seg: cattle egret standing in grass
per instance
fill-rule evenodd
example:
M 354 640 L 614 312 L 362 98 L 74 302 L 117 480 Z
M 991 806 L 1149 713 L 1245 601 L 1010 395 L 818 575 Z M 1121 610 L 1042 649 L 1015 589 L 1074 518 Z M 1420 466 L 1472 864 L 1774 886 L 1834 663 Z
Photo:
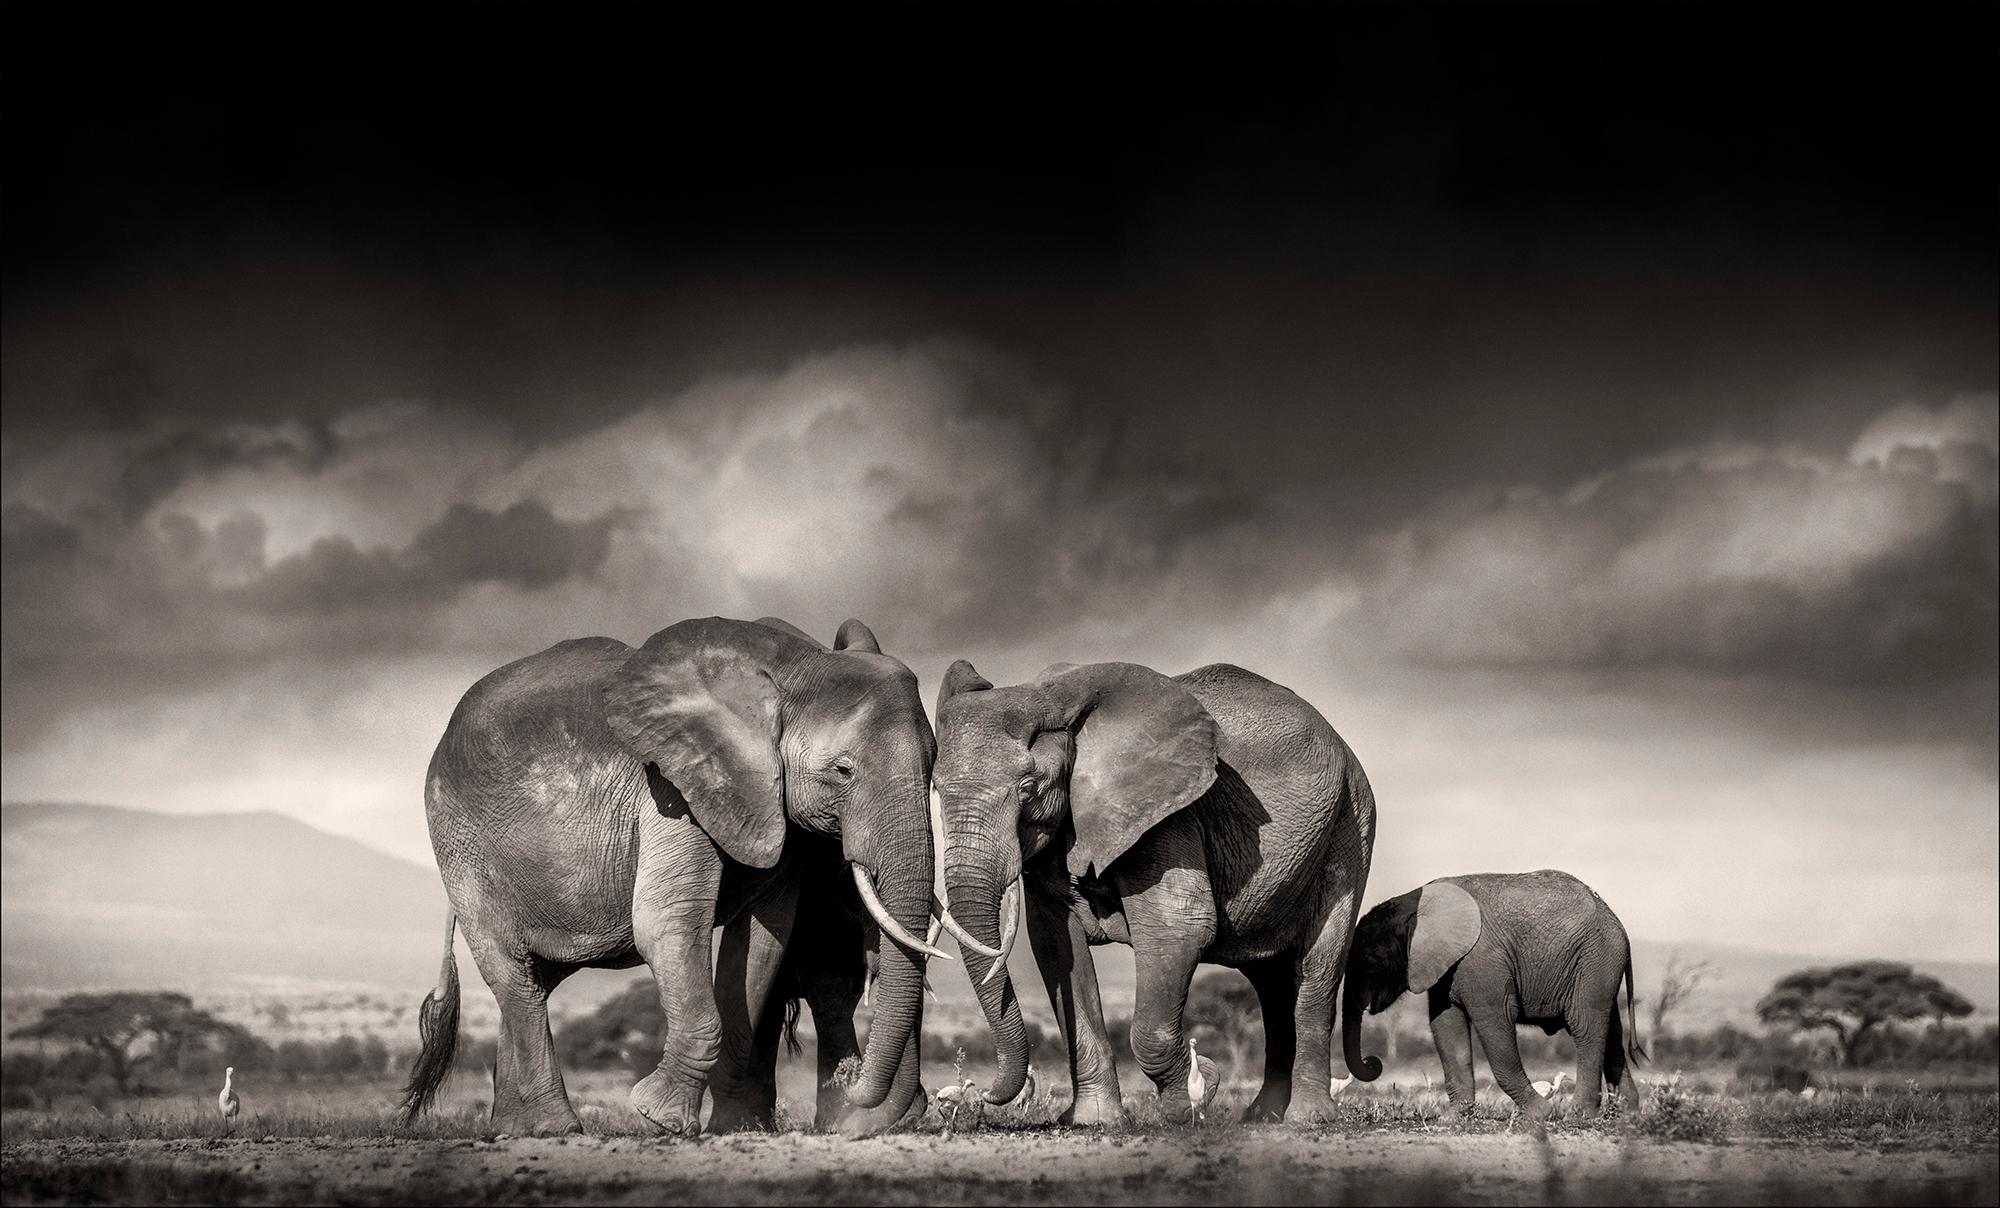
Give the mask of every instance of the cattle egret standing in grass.
M 1198 1123 L 1219 1091 L 1219 1081 L 1215 1064 L 1209 1059 L 1198 1055 L 1193 1037 L 1188 1037 L 1189 1066 L 1187 1080 L 1187 1088 L 1190 1101 L 1191 1121 Z
M 953 1131 L 960 1112 L 969 1109 L 974 1113 L 975 1127 L 983 1110 L 983 1100 L 978 1093 L 977 1085 L 970 1078 L 962 1078 L 958 1083 L 949 1083 L 940 1088 L 936 1096 L 947 1135 Z
M 1798 1092 L 1799 1099 L 1810 1101 L 1816 1096 L 1816 1087 L 1808 1086 Z
M 1536 1093 L 1544 1098 L 1552 1098 L 1562 1087 L 1569 1078 L 1565 1073 L 1558 1073 L 1552 1081 L 1535 1081 L 1530 1086 Z
M 217 1099 L 219 1110 L 225 1121 L 232 1124 L 240 1112 L 240 1100 L 233 1086 L 233 1067 L 225 1067 L 225 1081 Z

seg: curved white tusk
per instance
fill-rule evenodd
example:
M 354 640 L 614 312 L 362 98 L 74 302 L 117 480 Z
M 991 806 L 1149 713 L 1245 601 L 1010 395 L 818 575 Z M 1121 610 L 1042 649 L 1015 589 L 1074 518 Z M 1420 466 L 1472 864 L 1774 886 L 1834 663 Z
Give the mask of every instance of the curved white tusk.
M 1018 920 L 1021 904 L 1021 878 L 1017 876 L 1009 885 L 1004 894 L 1000 912 L 1002 925 L 1001 948 L 988 972 L 982 980 L 982 984 L 990 982 L 1006 965 L 1018 932 Z
M 924 943 L 896 922 L 888 913 L 878 897 L 867 873 L 857 865 L 850 865 L 851 873 L 864 904 L 884 932 L 906 949 L 940 959 L 951 960 L 950 954 Z
M 935 912 L 933 927 L 940 924 L 954 936 L 962 946 L 990 959 L 1001 957 L 1001 950 L 985 945 L 969 934 L 951 915 L 943 898 L 934 895 L 932 904 Z
M 926 947 L 935 947 L 935 942 L 938 937 L 941 927 L 941 920 L 933 916 L 926 931 L 925 942 Z

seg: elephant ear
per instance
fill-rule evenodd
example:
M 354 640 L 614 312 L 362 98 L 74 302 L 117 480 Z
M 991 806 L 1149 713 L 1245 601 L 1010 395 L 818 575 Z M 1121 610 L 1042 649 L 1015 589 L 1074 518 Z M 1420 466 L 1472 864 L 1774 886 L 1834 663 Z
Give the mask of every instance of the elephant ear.
M 945 703 L 961 693 L 989 691 L 994 685 L 978 673 L 969 661 L 961 659 L 955 661 L 948 670 L 941 684 L 936 703 L 936 712 L 941 718 Z
M 1215 781 L 1218 737 L 1214 719 L 1182 685 L 1150 668 L 1128 663 L 1104 663 L 1056 669 L 1040 685 L 1056 705 L 1050 728 L 1068 728 L 1074 733 L 1074 754 L 1069 775 L 1069 807 L 1076 838 L 1067 857 L 1071 872 L 1080 876 L 1103 871 L 1155 825 L 1200 797 Z
M 864 623 L 857 619 L 849 618 L 842 623 L 837 632 L 833 648 L 836 651 L 853 650 L 869 653 L 881 653 L 876 637 Z
M 777 617 L 761 617 L 756 623 L 800 639 L 815 648 L 824 649 L 822 644 L 805 631 L 789 622 Z
M 1423 993 L 1435 985 L 1456 962 L 1463 958 L 1479 938 L 1482 928 L 1481 912 L 1473 896 L 1449 880 L 1431 882 L 1422 889 L 1407 961 L 1407 983 L 1410 990 Z
M 731 860 L 758 868 L 774 867 L 782 851 L 786 826 L 783 767 L 778 742 L 781 729 L 780 694 L 771 670 L 794 637 L 766 625 L 710 618 L 683 622 L 657 633 L 614 672 L 601 689 L 609 728 L 633 756 L 652 765 L 681 793 L 698 824 Z

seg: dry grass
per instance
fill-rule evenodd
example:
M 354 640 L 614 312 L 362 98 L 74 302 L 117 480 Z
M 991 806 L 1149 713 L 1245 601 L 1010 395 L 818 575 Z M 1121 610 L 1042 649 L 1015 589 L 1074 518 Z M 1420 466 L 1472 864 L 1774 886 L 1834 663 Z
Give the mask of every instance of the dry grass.
M 1885 1079 L 1874 1085 L 1822 1088 L 1810 1100 L 1784 1092 L 1740 1092 L 1725 1083 L 1671 1075 L 1646 1079 L 1636 1115 L 1612 1104 L 1594 1121 L 1576 1116 L 1572 1095 L 1561 1095 L 1547 1128 L 1551 1135 L 1599 1135 L 1717 1143 L 1759 1140 L 1848 1146 L 1943 1150 L 1993 1148 L 2000 1139 L 2000 1088 L 1966 1083 L 1928 1086 L 1910 1079 Z M 82 1139 L 122 1141 L 224 1138 L 488 1138 L 494 1134 L 487 1116 L 489 1083 L 480 1075 L 454 1074 L 436 1111 L 407 1127 L 394 1114 L 395 1086 L 383 1081 L 242 1087 L 246 1113 L 232 1124 L 221 1120 L 207 1095 L 120 1100 L 98 1106 L 74 1100 L 43 1111 L 11 1110 L 0 1116 L 0 1142 Z M 1470 1119 L 1446 1120 L 1443 1092 L 1422 1087 L 1356 1084 L 1335 1100 L 1336 1118 L 1308 1135 L 1390 1130 L 1421 1135 L 1508 1133 L 1525 1129 L 1505 1095 L 1483 1087 Z M 569 1078 L 570 1093 L 587 1132 L 599 1137 L 651 1137 L 654 1129 L 626 1103 L 630 1080 L 622 1074 L 591 1072 Z M 952 1133 L 1050 1131 L 1069 1098 L 1064 1072 L 1041 1071 L 1037 1096 L 950 1121 Z M 809 1062 L 787 1062 L 781 1070 L 778 1132 L 809 1131 L 814 1092 Z M 1148 1087 L 1127 1090 L 1130 1130 L 1138 1136 L 1198 1131 L 1186 1119 L 1162 1120 Z M 1197 1129 L 1218 1139 L 1246 1127 L 1236 1122 L 1256 1087 L 1231 1082 Z M 946 1132 L 947 1123 L 934 1104 L 917 1132 Z M 966 1071 L 983 1085 L 991 1070 Z

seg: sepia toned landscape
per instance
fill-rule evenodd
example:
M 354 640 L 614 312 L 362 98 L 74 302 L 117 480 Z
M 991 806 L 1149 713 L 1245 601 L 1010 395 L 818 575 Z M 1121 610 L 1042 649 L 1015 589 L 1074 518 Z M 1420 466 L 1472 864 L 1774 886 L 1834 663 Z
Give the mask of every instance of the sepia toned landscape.
M 1999 1204 L 2000 1184 L 2000 5 L 726 4 L 204 4 L 6 0 L 0 26 L 0 1204 Z

